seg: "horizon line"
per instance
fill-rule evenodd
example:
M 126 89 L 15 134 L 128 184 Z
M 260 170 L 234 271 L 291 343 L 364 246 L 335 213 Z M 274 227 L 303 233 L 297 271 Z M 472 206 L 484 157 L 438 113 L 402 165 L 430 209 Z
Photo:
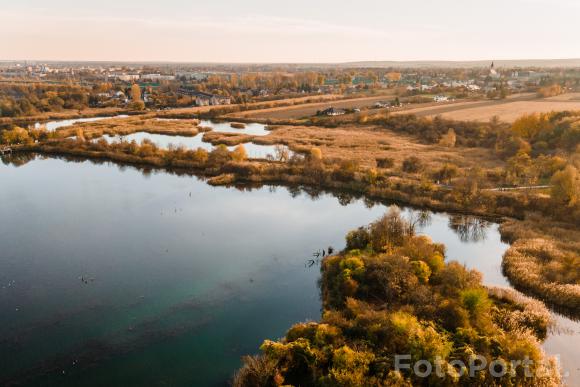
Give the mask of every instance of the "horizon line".
M 71 62 L 86 63 L 115 63 L 146 64 L 150 63 L 157 64 L 193 64 L 216 65 L 343 65 L 363 63 L 391 63 L 395 64 L 416 63 L 468 63 L 491 62 L 525 62 L 542 61 L 546 62 L 565 61 L 580 61 L 580 57 L 570 57 L 566 58 L 521 58 L 499 59 L 490 58 L 472 59 L 421 59 L 399 60 L 360 60 L 338 61 L 315 62 L 311 61 L 283 61 L 279 62 L 273 61 L 193 61 L 171 60 L 137 60 L 133 61 L 124 59 L 120 60 L 110 59 L 95 60 L 87 59 L 9 59 L 0 59 L 0 62 L 24 62 L 28 61 L 37 62 L 44 62 L 67 63 Z

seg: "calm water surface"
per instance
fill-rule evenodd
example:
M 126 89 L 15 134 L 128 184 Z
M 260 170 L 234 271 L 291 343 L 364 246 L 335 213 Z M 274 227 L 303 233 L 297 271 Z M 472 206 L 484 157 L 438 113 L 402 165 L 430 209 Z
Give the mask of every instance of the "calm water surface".
M 230 122 L 213 122 L 209 120 L 200 120 L 200 126 L 211 127 L 213 131 L 219 132 L 230 133 L 235 133 L 251 135 L 258 136 L 264 136 L 270 133 L 266 129 L 266 125 L 258 123 L 246 123 L 243 129 L 232 128 Z
M 191 137 L 185 136 L 166 135 L 160 134 L 153 134 L 145 132 L 137 132 L 128 135 L 120 136 L 112 136 L 106 135 L 102 136 L 108 143 L 123 141 L 135 141 L 139 143 L 146 139 L 151 141 L 156 144 L 159 148 L 166 149 L 171 145 L 176 146 L 182 146 L 188 149 L 194 149 L 201 148 L 210 152 L 217 147 L 209 143 L 203 141 L 203 133 Z M 244 143 L 243 145 L 249 158 L 263 159 L 276 156 L 276 145 L 265 145 L 250 143 Z M 285 145 L 279 145 L 288 151 L 290 157 L 292 153 Z M 228 150 L 234 150 L 237 146 L 227 146 Z
M 319 268 L 306 266 L 313 252 L 328 247 L 343 248 L 345 232 L 372 221 L 384 213 L 386 206 L 324 194 L 314 197 L 286 188 L 263 188 L 250 191 L 208 186 L 195 178 L 161 173 L 145 175 L 134 169 L 87 162 L 76 163 L 55 159 L 39 159 L 17 168 L 0 164 L 0 385 L 18 381 L 28 385 L 97 386 L 188 385 L 205 386 L 224 385 L 240 363 L 240 356 L 254 353 L 264 338 L 279 339 L 294 322 L 320 319 L 320 304 L 318 286 Z M 451 229 L 449 215 L 435 213 L 422 232 L 447 245 L 447 255 L 483 272 L 486 284 L 508 285 L 500 270 L 501 255 L 507 247 L 500 239 L 496 224 L 488 224 L 474 233 Z M 549 337 L 545 347 L 552 353 L 561 353 L 565 368 L 577 368 L 578 336 L 566 332 Z M 578 325 L 563 318 L 577 333 Z
M 47 131 L 53 131 L 57 129 L 73 125 L 77 123 L 89 122 L 93 122 L 106 119 L 119 118 L 125 118 L 129 115 L 118 115 L 113 117 L 95 117 L 74 119 L 49 121 L 44 123 L 36 123 L 35 126 L 37 128 L 44 126 Z

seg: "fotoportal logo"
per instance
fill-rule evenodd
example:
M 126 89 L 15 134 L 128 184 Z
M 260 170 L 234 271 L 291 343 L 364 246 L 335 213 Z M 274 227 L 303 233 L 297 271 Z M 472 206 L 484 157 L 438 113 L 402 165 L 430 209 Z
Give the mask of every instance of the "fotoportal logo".
M 546 368 L 542 366 L 534 367 L 534 361 L 527 356 L 522 359 L 512 360 L 508 361 L 500 358 L 489 361 L 485 356 L 479 355 L 473 355 L 466 364 L 463 360 L 457 359 L 447 361 L 437 355 L 433 361 L 424 359 L 413 362 L 411 354 L 399 354 L 394 356 L 394 369 L 402 373 L 411 373 L 417 377 L 422 378 L 428 378 L 434 375 L 442 379 L 450 375 L 444 371 L 448 365 L 453 367 L 459 377 L 463 377 L 467 376 L 471 378 L 476 378 L 480 372 L 487 372 L 492 377 L 497 378 L 522 376 L 526 378 L 541 376 Z M 560 365 L 559 356 L 556 356 L 556 362 Z M 562 373 L 565 379 L 568 373 Z

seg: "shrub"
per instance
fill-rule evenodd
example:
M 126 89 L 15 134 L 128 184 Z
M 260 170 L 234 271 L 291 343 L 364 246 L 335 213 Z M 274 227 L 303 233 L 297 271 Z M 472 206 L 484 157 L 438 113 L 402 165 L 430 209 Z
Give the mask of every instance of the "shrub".
M 312 161 L 318 161 L 322 160 L 322 153 L 320 149 L 318 148 L 311 148 L 310 150 L 310 154 L 309 154 L 311 162 Z
M 196 150 L 191 152 L 190 154 L 191 159 L 196 162 L 201 163 L 206 163 L 209 157 L 208 153 L 205 149 L 201 148 L 197 148 Z
M 489 310 L 491 306 L 486 290 L 482 288 L 466 289 L 460 293 L 462 304 L 469 312 L 473 318 L 478 319 L 482 318 L 485 315 L 489 314 Z
M 247 356 L 243 358 L 243 367 L 235 373 L 232 385 L 235 387 L 254 386 L 275 386 L 279 385 L 281 381 L 281 377 L 278 372 L 276 366 L 276 362 L 264 356 Z
M 29 143 L 32 141 L 27 130 L 23 128 L 17 127 L 12 128 L 14 129 L 2 131 L 0 139 L 2 143 L 10 145 L 23 144 Z
M 241 145 L 236 146 L 232 152 L 231 151 L 231 156 L 234 161 L 239 161 L 237 162 L 243 161 L 247 159 L 247 154 L 245 148 L 242 143 Z
M 381 252 L 403 244 L 405 238 L 409 235 L 410 227 L 407 221 L 402 218 L 398 209 L 396 208 L 391 208 L 387 214 L 386 214 L 378 220 L 371 224 L 370 228 L 371 244 L 372 247 L 375 252 Z
M 375 357 L 373 353 L 367 352 L 361 352 L 353 350 L 346 345 L 333 351 L 332 366 L 329 370 L 329 379 L 332 385 L 339 386 L 365 386 L 371 364 Z
M 354 160 L 341 160 L 339 164 L 332 174 L 333 178 L 338 181 L 349 182 L 354 180 L 357 172 L 359 168 L 359 163 Z
M 415 274 L 421 283 L 425 284 L 429 282 L 429 278 L 431 275 L 431 270 L 429 266 L 425 262 L 421 261 L 412 261 L 411 264 L 413 268 Z
M 416 156 L 412 156 L 407 158 L 403 161 L 402 168 L 403 171 L 409 173 L 417 173 L 423 170 L 424 166 L 420 159 Z
M 346 239 L 346 251 L 357 249 L 363 250 L 366 249 L 370 242 L 371 238 L 369 231 L 366 227 L 362 227 L 351 231 L 347 234 Z
M 556 172 L 551 179 L 552 187 L 552 197 L 556 202 L 574 205 L 579 200 L 580 192 L 580 177 L 577 170 L 574 166 L 568 165 L 564 170 Z
M 446 147 L 451 147 L 449 148 L 455 147 L 456 141 L 456 136 L 455 132 L 453 128 L 449 128 L 447 134 L 443 135 L 440 140 L 439 144 Z
M 378 158 L 376 159 L 377 167 L 380 168 L 384 168 L 386 169 L 391 168 L 393 167 L 395 163 L 393 158 L 387 157 L 383 157 L 385 158 Z
M 446 164 L 438 170 L 433 174 L 433 178 L 439 181 L 443 181 L 449 183 L 453 178 L 457 177 L 459 173 L 459 169 L 456 165 L 450 164 Z
M 220 165 L 232 160 L 232 155 L 224 144 L 219 145 L 213 150 L 209 153 L 208 162 L 213 165 Z

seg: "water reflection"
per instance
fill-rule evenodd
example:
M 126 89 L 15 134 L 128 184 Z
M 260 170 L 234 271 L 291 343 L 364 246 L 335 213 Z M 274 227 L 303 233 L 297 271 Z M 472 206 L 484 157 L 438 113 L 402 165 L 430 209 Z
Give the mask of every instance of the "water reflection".
M 486 233 L 490 226 L 490 222 L 484 219 L 472 216 L 456 214 L 451 216 L 449 220 L 449 227 L 458 234 L 462 242 L 475 242 L 484 241 L 486 238 Z
M 37 155 L 32 153 L 14 152 L 10 154 L 0 155 L 0 159 L 4 165 L 11 165 L 15 167 L 19 167 L 25 165 L 30 162 L 36 159 Z

